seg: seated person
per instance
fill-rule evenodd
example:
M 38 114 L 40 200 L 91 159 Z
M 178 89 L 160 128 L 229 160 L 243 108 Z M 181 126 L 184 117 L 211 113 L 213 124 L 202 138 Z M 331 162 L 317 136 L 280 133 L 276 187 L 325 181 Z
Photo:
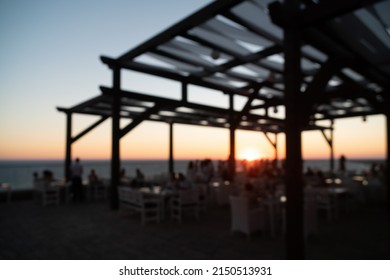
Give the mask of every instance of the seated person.
M 88 176 L 89 181 L 89 185 L 94 186 L 98 184 L 99 180 L 97 175 L 94 169 L 93 168 Z
M 144 187 L 145 185 L 145 178 L 144 174 L 140 171 L 141 170 L 137 168 L 136 171 L 136 177 L 132 180 L 131 185 L 133 187 Z
M 179 189 L 187 189 L 191 188 L 191 182 L 188 180 L 186 178 L 184 175 L 185 174 L 179 173 L 178 178 L 176 183 L 176 187 Z
M 48 170 L 44 170 L 43 173 L 43 179 L 47 182 L 52 182 L 54 180 L 53 173 L 52 171 Z
M 136 169 L 136 179 L 140 181 L 143 181 L 145 178 L 144 174 L 139 170 L 141 169 Z

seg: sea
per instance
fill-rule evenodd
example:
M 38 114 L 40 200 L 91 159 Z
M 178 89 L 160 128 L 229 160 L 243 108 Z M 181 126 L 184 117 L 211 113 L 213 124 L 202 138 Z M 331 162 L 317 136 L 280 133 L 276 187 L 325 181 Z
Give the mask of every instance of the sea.
M 6 161 L 2 160 L 0 163 L 0 183 L 7 183 L 11 184 L 13 190 L 33 189 L 33 173 L 37 172 L 40 177 L 44 170 L 49 170 L 53 172 L 54 178 L 59 179 L 64 178 L 64 160 L 13 160 Z M 121 168 L 125 169 L 126 176 L 133 177 L 135 176 L 137 168 L 141 170 L 147 178 L 148 178 L 168 172 L 168 160 L 121 160 Z M 84 169 L 84 180 L 93 168 L 100 178 L 110 178 L 110 160 L 86 160 L 82 162 Z M 363 159 L 361 160 L 356 159 L 347 161 L 347 170 L 359 174 L 369 170 L 372 163 L 383 163 L 385 160 L 372 159 Z M 329 170 L 330 163 L 328 158 L 319 160 L 304 160 L 304 168 L 310 167 L 315 170 L 321 170 L 325 172 Z M 175 160 L 174 165 L 176 173 L 182 172 L 185 174 L 189 160 Z M 215 168 L 218 161 L 213 161 Z M 335 161 L 335 167 L 337 170 L 337 161 Z

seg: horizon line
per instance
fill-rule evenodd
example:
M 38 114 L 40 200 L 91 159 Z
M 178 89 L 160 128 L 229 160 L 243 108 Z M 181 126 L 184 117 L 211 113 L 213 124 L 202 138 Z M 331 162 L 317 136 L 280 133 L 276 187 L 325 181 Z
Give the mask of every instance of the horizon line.
M 19 158 L 14 159 L 10 158 L 3 158 L 5 159 L 0 158 L 0 161 L 64 161 L 64 158 L 29 158 L 25 159 Z M 124 158 L 120 160 L 123 161 L 169 161 L 169 158 Z M 347 160 L 386 160 L 386 157 L 371 156 L 373 157 L 359 157 L 353 156 L 351 157 L 346 157 Z M 184 161 L 187 160 L 189 161 L 209 159 L 216 161 L 222 160 L 226 161 L 229 159 L 224 159 L 209 157 L 204 157 L 200 158 L 174 158 L 174 162 L 176 160 Z M 78 157 L 83 161 L 110 161 L 110 158 L 82 158 Z M 330 157 L 308 157 L 306 158 L 302 158 L 302 160 L 330 160 Z M 255 159 L 256 160 L 274 160 L 274 158 L 267 158 L 263 158 Z M 246 159 L 236 158 L 236 161 L 241 161 Z M 285 158 L 278 158 L 278 161 L 285 160 Z M 336 161 L 340 158 L 338 157 L 334 159 Z

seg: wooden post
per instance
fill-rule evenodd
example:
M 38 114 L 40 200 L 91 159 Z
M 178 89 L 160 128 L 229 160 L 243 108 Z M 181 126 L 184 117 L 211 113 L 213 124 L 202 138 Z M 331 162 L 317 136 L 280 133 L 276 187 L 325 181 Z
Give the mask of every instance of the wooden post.
M 173 174 L 174 172 L 174 164 L 173 147 L 173 122 L 170 122 L 169 125 L 169 170 L 169 174 Z
M 272 139 L 268 136 L 267 132 L 263 132 L 264 135 L 268 141 L 272 146 L 274 148 L 274 152 L 275 156 L 274 158 L 275 164 L 277 164 L 278 158 L 278 154 L 277 137 L 277 133 L 275 133 L 275 138 L 273 142 Z
M 188 87 L 187 83 L 184 83 L 183 81 L 182 86 L 182 100 L 183 102 L 187 102 L 188 100 Z
M 230 146 L 229 165 L 229 177 L 231 181 L 233 181 L 235 177 L 236 164 L 235 153 L 235 127 L 231 125 L 230 128 Z
M 334 170 L 334 131 L 333 124 L 330 131 L 330 171 L 332 178 L 335 175 Z
M 71 152 L 72 140 L 72 113 L 70 112 L 66 112 L 66 152 L 65 159 L 64 174 L 65 180 L 67 183 L 70 179 L 71 155 L 72 156 Z
M 229 177 L 231 181 L 234 181 L 236 169 L 235 147 L 235 136 L 236 124 L 234 118 L 233 112 L 234 108 L 234 103 L 233 94 L 230 94 L 229 97 L 230 110 L 229 135 L 230 142 L 229 157 Z
M 303 188 L 303 168 L 301 142 L 302 121 L 300 104 L 301 96 L 300 92 L 301 82 L 301 34 L 300 30 L 292 26 L 289 26 L 284 28 L 284 45 L 285 63 L 284 67 L 285 83 L 286 125 L 286 160 L 285 181 L 287 198 L 286 209 L 286 255 L 287 259 L 304 259 L 305 255 L 304 237 Z M 292 14 L 299 11 L 299 7 L 300 1 L 296 0 L 284 1 L 286 11 Z
M 112 147 L 111 170 L 111 175 L 110 198 L 110 208 L 113 210 L 118 209 L 119 207 L 118 189 L 120 172 L 120 68 L 115 66 L 113 69 L 113 86 L 114 92 L 112 100 Z

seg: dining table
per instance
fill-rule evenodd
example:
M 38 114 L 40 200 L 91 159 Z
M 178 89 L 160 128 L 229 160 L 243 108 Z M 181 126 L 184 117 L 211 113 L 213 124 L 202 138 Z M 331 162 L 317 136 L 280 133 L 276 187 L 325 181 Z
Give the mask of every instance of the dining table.
M 160 217 L 163 221 L 164 220 L 166 215 L 165 212 L 166 212 L 166 208 L 169 203 L 170 198 L 174 195 L 174 190 L 169 188 L 166 188 L 160 185 L 151 185 L 147 187 L 142 187 L 138 189 L 142 194 L 152 196 L 158 198 L 160 210 Z

